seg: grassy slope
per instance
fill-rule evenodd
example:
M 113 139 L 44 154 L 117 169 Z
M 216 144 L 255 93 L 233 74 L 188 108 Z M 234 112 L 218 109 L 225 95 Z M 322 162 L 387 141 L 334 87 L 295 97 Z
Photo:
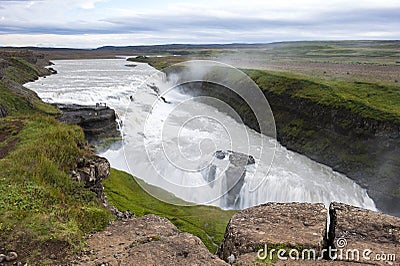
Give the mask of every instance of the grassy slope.
M 104 228 L 110 219 L 110 214 L 98 201 L 95 194 L 86 189 L 82 185 L 70 180 L 67 172 L 74 167 L 79 156 L 83 156 L 85 152 L 82 147 L 84 140 L 83 132 L 79 127 L 62 125 L 53 118 L 40 115 L 22 117 L 9 117 L 0 121 L 3 126 L 12 125 L 17 121 L 24 124 L 22 130 L 15 135 L 19 140 L 16 148 L 0 161 L 0 188 L 1 192 L 0 197 L 0 222 L 1 242 L 6 245 L 6 249 L 13 249 L 21 252 L 25 248 L 32 254 L 23 254 L 34 258 L 40 255 L 40 246 L 44 243 L 55 240 L 67 242 L 71 247 L 80 245 L 81 238 L 86 233 Z
M 6 59 L 9 65 L 6 69 L 3 77 L 0 82 L 0 103 L 7 108 L 9 115 L 28 115 L 34 113 L 38 113 L 54 115 L 58 114 L 58 110 L 53 106 L 45 103 L 33 92 L 25 88 L 20 85 L 33 80 L 44 74 L 37 67 L 19 58 L 13 57 Z
M 123 211 L 128 210 L 132 212 L 137 216 L 141 216 L 146 214 L 151 213 L 167 218 L 181 230 L 191 233 L 199 237 L 205 244 L 211 252 L 215 252 L 216 248 L 213 242 L 219 245 L 222 241 L 227 223 L 235 211 L 225 211 L 215 207 L 198 205 L 196 206 L 178 206 L 166 203 L 151 196 L 142 189 L 138 183 L 143 182 L 139 179 L 135 178 L 124 172 L 112 169 L 110 177 L 104 181 L 105 192 L 110 203 L 114 205 Z
M 367 118 L 372 118 L 378 120 L 394 122 L 400 122 L 400 87 L 396 86 L 373 83 L 318 80 L 303 76 L 286 73 L 280 73 L 269 71 L 246 71 L 262 90 L 267 90 L 277 94 L 287 93 L 293 97 L 304 98 L 309 99 L 319 104 L 327 106 L 342 107 Z
M 57 109 L 50 105 L 44 103 L 32 92 L 24 88 L 20 84 L 34 79 L 41 74 L 36 67 L 18 58 L 11 58 L 0 85 L 0 103 L 8 109 L 8 117 L 0 119 L 0 149 L 7 150 L 7 156 L 0 160 L 0 231 L 0 248 L 7 250 L 16 250 L 20 256 L 30 263 L 40 261 L 45 264 L 52 252 L 63 255 L 83 245 L 82 238 L 84 234 L 104 228 L 112 217 L 97 199 L 96 195 L 81 185 L 70 180 L 67 173 L 76 166 L 77 159 L 81 156 L 92 156 L 84 150 L 84 136 L 82 130 L 76 126 L 70 126 L 59 123 L 53 116 L 58 113 Z

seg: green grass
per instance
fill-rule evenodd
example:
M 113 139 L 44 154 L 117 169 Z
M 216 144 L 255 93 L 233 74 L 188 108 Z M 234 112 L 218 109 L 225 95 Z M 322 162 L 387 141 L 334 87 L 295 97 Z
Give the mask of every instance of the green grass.
M 20 245 L 29 240 L 30 245 L 34 243 L 42 243 L 53 240 L 65 241 L 73 247 L 78 247 L 82 245 L 82 237 L 87 233 L 105 228 L 111 218 L 109 211 L 102 206 L 95 194 L 69 178 L 67 172 L 75 167 L 79 156 L 85 156 L 86 152 L 83 148 L 84 138 L 82 130 L 76 126 L 69 126 L 61 124 L 53 118 L 39 115 L 23 117 L 11 117 L 0 120 L 0 124 L 9 124 L 18 121 L 23 123 L 23 127 L 16 137 L 20 140 L 15 149 L 4 158 L 0 160 L 0 192 L 0 242 L 10 249 L 21 250 L 21 248 L 13 245 Z M 35 247 L 30 246 L 25 248 L 35 251 Z M 40 249 L 36 253 L 40 253 Z
M 124 172 L 112 169 L 110 177 L 103 182 L 108 201 L 122 211 L 128 210 L 138 216 L 142 216 L 151 213 L 168 219 L 181 230 L 190 233 L 199 237 L 211 252 L 215 252 L 217 247 L 222 241 L 227 223 L 236 211 L 226 211 L 216 207 L 199 205 L 191 206 L 178 206 L 166 203 L 155 198 L 145 192 L 138 183 L 144 182 Z M 169 197 L 174 197 L 171 193 Z
M 187 60 L 191 60 L 186 56 L 174 56 L 154 57 L 138 56 L 134 58 L 128 58 L 127 61 L 136 62 L 148 63 L 151 66 L 159 70 L 166 68 L 175 64 L 180 63 Z
M 0 160 L 0 246 L 8 250 L 16 250 L 20 256 L 29 263 L 36 263 L 46 258 L 47 248 L 56 248 L 58 242 L 67 247 L 64 251 L 68 253 L 78 250 L 84 246 L 84 236 L 88 233 L 103 229 L 112 218 L 111 214 L 100 202 L 95 194 L 81 184 L 70 179 L 68 172 L 76 168 L 78 158 L 94 156 L 91 152 L 86 150 L 83 131 L 80 127 L 61 124 L 53 118 L 60 112 L 53 106 L 45 103 L 33 92 L 23 87 L 23 83 L 36 79 L 44 73 L 37 67 L 19 58 L 12 57 L 4 59 L 9 65 L 3 69 L 4 75 L 0 83 L 0 104 L 7 109 L 8 117 L 0 119 L 0 150 L 5 157 Z
M 0 104 L 8 110 L 8 115 L 28 115 L 34 113 L 40 113 L 54 115 L 60 114 L 57 108 L 49 104 L 43 102 L 34 92 L 24 88 L 21 84 L 31 81 L 33 81 L 43 74 L 37 67 L 19 58 L 12 57 L 6 60 L 9 65 L 5 70 L 5 74 L 0 83 Z
M 271 92 L 275 94 L 287 94 L 292 97 L 305 98 L 324 106 L 331 106 L 337 108 L 344 108 L 363 117 L 383 121 L 396 122 L 400 122 L 400 87 L 375 83 L 336 81 L 318 80 L 303 76 L 286 73 L 279 73 L 270 71 L 252 70 L 246 71 L 262 90 Z

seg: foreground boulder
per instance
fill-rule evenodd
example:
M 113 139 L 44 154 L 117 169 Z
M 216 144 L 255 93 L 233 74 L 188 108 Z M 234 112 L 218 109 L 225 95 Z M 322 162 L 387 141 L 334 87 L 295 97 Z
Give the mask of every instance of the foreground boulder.
M 338 250 L 336 260 L 351 261 L 356 261 L 376 265 L 398 265 L 400 258 L 400 218 L 340 203 L 333 202 L 330 206 L 330 217 L 331 217 L 329 234 L 330 244 L 332 247 Z
M 224 239 L 216 254 L 225 261 L 235 262 L 240 265 L 252 265 L 257 262 L 257 252 L 261 249 L 265 249 L 265 245 L 271 248 L 279 247 L 313 248 L 316 252 L 317 257 L 325 245 L 326 225 L 327 211 L 323 204 L 297 203 L 268 203 L 263 205 L 246 209 L 234 215 L 231 219 L 226 230 Z
M 72 263 L 82 265 L 228 265 L 216 256 L 210 253 L 198 237 L 180 231 L 170 222 L 166 219 L 153 215 L 147 215 L 143 217 L 116 222 L 104 231 L 98 233 L 90 237 L 87 242 L 89 250 L 84 255 Z

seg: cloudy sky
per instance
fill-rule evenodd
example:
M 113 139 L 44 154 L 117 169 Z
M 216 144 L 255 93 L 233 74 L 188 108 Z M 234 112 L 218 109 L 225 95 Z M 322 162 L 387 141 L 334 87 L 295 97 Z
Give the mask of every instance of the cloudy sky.
M 138 1 L 118 0 L 35 0 L 31 1 L 21 0 L 0 0 L 0 46 L 37 46 L 91 48 L 107 45 L 129 45 L 183 43 L 255 43 L 292 40 L 400 39 L 400 0 L 395 0 L 272 0 L 244 0 L 240 1 L 230 0 L 164 0 L 142 0 Z

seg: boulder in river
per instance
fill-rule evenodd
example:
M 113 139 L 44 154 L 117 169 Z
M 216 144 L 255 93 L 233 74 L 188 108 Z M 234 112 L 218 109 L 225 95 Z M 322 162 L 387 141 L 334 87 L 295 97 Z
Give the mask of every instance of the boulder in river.
M 226 191 L 226 194 L 222 196 L 221 200 L 222 200 L 224 206 L 230 208 L 238 208 L 239 201 L 240 199 L 239 195 L 241 190 L 244 183 L 244 179 L 246 174 L 246 166 L 248 165 L 255 164 L 255 160 L 253 156 L 242 153 L 229 150 L 224 151 L 222 150 L 218 150 L 214 153 L 213 157 L 218 160 L 225 160 L 229 161 L 229 165 L 221 177 L 222 183 L 221 182 L 222 191 Z M 202 173 L 204 180 L 208 182 L 211 187 L 213 187 L 217 172 L 217 167 L 216 162 L 209 165 Z

